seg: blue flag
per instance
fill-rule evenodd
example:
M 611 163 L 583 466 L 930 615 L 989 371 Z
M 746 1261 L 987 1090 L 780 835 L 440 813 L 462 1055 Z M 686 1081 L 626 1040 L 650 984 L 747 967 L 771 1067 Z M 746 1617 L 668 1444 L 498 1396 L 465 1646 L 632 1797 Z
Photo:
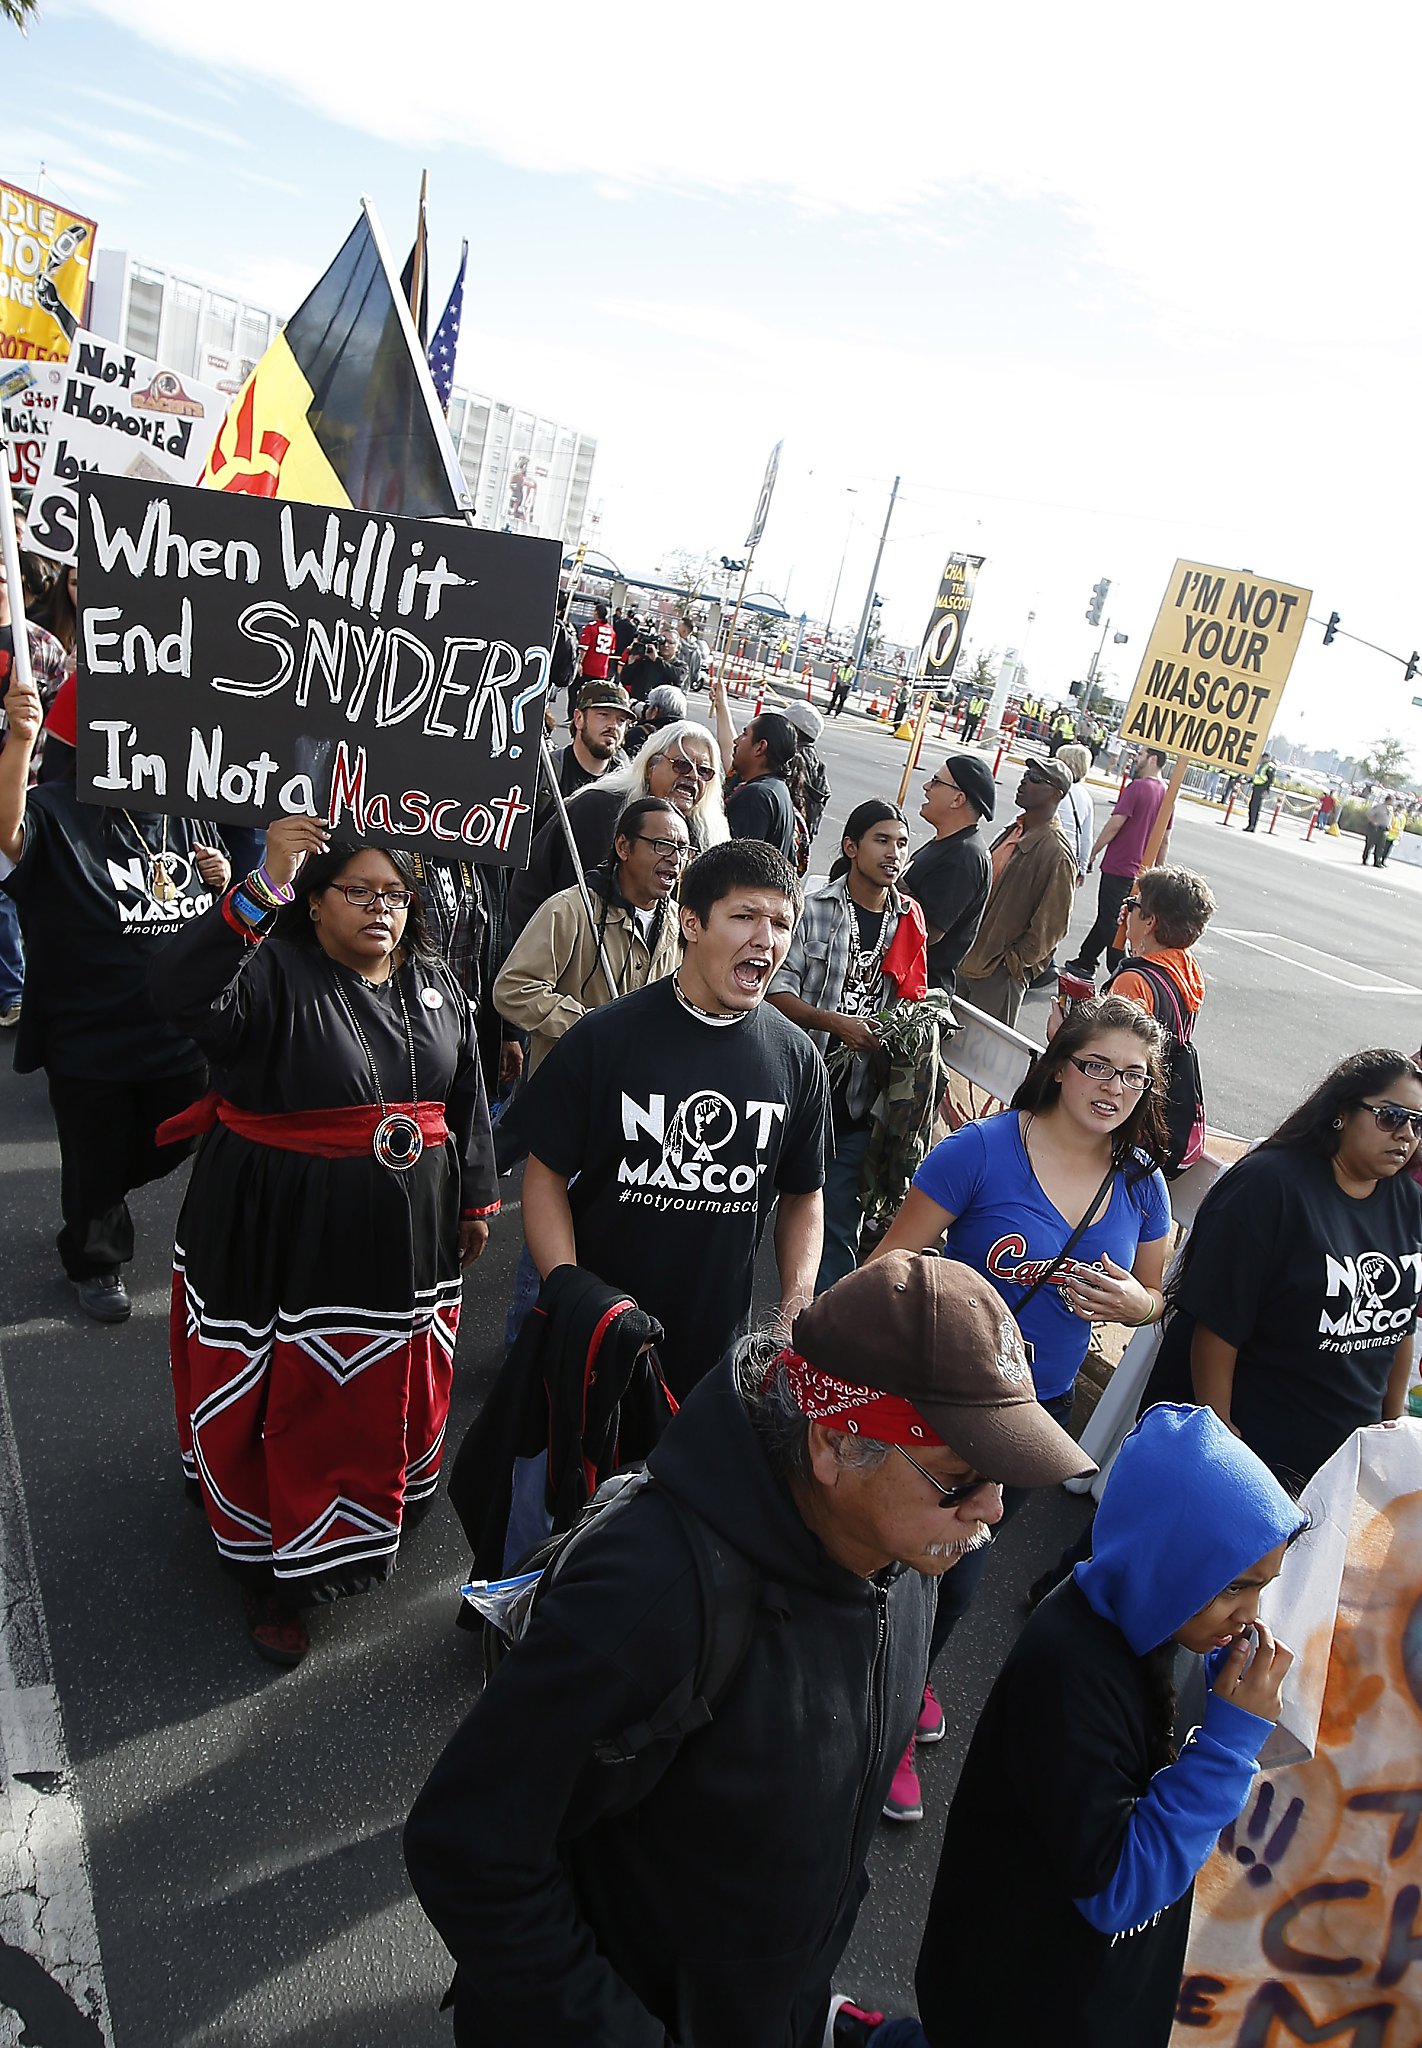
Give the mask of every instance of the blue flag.
M 463 243 L 459 271 L 446 307 L 428 351 L 428 359 L 431 375 L 441 406 L 448 412 L 453 383 L 455 360 L 461 323 L 468 245 L 467 238 Z

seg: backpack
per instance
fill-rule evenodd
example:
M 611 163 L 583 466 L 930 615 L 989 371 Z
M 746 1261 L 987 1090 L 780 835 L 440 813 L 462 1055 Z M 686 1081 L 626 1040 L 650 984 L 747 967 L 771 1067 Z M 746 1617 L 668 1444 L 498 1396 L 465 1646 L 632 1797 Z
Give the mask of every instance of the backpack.
M 484 1663 L 490 1674 L 528 1627 L 539 1600 L 558 1575 L 568 1555 L 590 1529 L 619 1513 L 647 1489 L 654 1488 L 680 1524 L 695 1571 L 702 1615 L 702 1638 L 696 1664 L 645 1719 L 593 1745 L 598 1762 L 610 1765 L 630 1763 L 655 1742 L 679 1741 L 709 1724 L 745 1659 L 762 1605 L 762 1577 L 753 1563 L 730 1545 L 672 1491 L 658 1486 L 646 1466 L 635 1466 L 612 1475 L 598 1486 L 572 1527 L 536 1549 L 527 1561 L 527 1570 L 538 1575 L 497 1619 L 484 1608 Z
M 1204 1152 L 1206 1117 L 1198 1057 L 1192 1043 L 1194 1017 L 1182 1004 L 1173 977 L 1142 959 L 1127 958 L 1116 973 L 1134 972 L 1147 982 L 1154 994 L 1156 1018 L 1165 1032 L 1165 1111 L 1168 1139 L 1163 1171 L 1167 1179 L 1173 1179 L 1198 1161 Z M 1173 1012 L 1174 1029 L 1168 1020 Z M 1113 986 L 1116 976 L 1106 986 Z

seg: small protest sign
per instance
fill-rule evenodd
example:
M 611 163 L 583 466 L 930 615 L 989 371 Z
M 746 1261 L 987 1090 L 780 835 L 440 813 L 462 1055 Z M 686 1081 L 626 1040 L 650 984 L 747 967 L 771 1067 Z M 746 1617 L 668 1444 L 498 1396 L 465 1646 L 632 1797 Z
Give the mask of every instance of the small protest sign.
M 1123 719 L 1122 736 L 1198 765 L 1247 772 L 1256 768 L 1274 721 L 1307 615 L 1311 591 L 1254 575 L 1178 559 L 1168 585 Z
M 1254 2048 L 1327 2041 L 1359 2048 L 1401 2048 L 1417 2039 L 1422 1995 L 1422 1620 L 1415 1565 L 1422 1536 L 1422 1421 L 1356 1431 L 1311 1481 L 1301 1498 L 1312 1519 L 1266 1599 L 1266 1619 L 1298 1658 L 1285 1685 L 1283 1718 L 1263 1750 L 1261 1772 L 1242 1815 L 1223 1834 L 1198 1883 L 1171 2048 L 1203 2041 Z M 1386 1297 L 1386 1275 L 1368 1283 Z
M 66 366 L 53 366 L 46 375 L 60 381 L 27 520 L 27 545 L 36 552 L 67 564 L 77 562 L 77 481 L 87 472 L 132 476 L 149 481 L 196 484 L 229 401 L 222 394 L 102 338 L 80 330 Z
M 452 523 L 412 520 L 103 476 L 79 479 L 78 793 L 86 801 L 251 823 L 301 811 L 322 817 L 336 837 L 481 862 L 518 866 L 528 859 L 561 547 L 555 542 L 486 532 Z
M 927 682 L 946 685 L 951 679 L 974 598 L 977 575 L 983 564 L 983 557 L 955 552 L 947 558 L 921 648 L 918 671 Z

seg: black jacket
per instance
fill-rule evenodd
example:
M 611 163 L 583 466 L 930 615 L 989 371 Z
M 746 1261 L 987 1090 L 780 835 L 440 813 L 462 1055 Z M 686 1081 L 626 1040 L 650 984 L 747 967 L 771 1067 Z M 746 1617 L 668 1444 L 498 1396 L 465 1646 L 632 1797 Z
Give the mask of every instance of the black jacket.
M 867 1884 L 863 1867 L 893 1771 L 915 1723 L 927 1663 L 931 1582 L 904 1570 L 867 1582 L 830 1561 L 766 1459 L 736 1389 L 729 1364 L 700 1382 L 648 1460 L 657 1484 L 581 1543 L 440 1760 L 416 1803 L 405 1833 L 405 1858 L 422 1904 L 456 1958 L 455 2043 L 492 2048 L 819 2048 L 831 1979 Z M 747 1656 L 711 1724 L 680 1744 L 660 1743 L 626 1765 L 595 1762 L 591 1746 L 649 1712 L 697 1662 L 703 1627 L 688 1544 L 659 1486 L 673 1491 L 764 1572 L 764 1612 Z
M 1162 1760 L 1154 1751 L 1145 1667 L 1119 1630 L 1094 1611 L 1073 1580 L 1065 1582 L 1042 1604 L 1010 1652 L 979 1719 L 951 1806 L 915 1977 L 920 2017 L 933 2048 L 969 2041 L 991 2048 L 1050 2042 L 1057 2048 L 1163 2048 L 1170 2036 L 1189 1927 L 1190 1892 L 1146 1925 L 1112 1939 L 1089 1923 L 1072 1901 L 1099 1894 L 1115 1873 L 1132 1807 Z

